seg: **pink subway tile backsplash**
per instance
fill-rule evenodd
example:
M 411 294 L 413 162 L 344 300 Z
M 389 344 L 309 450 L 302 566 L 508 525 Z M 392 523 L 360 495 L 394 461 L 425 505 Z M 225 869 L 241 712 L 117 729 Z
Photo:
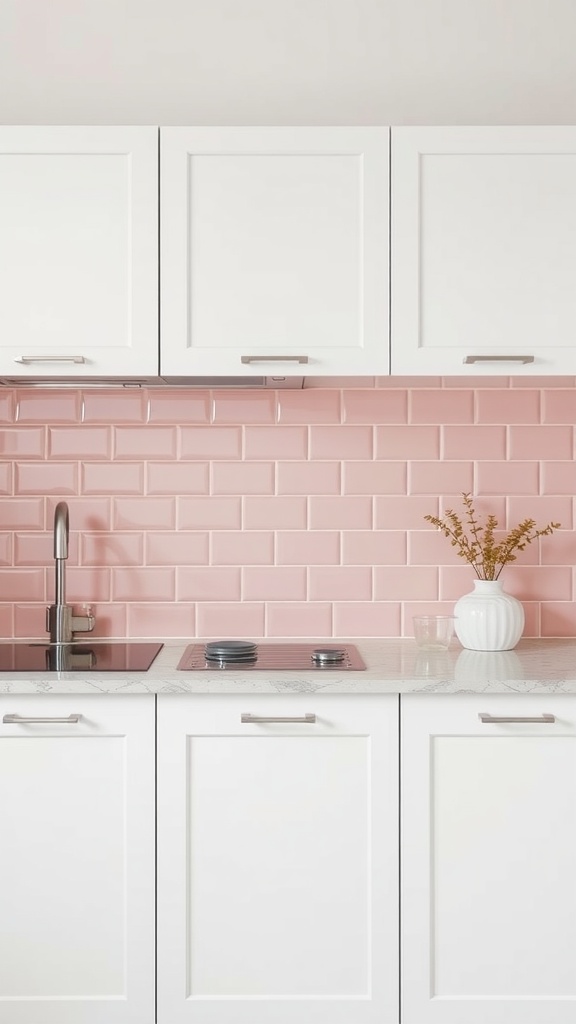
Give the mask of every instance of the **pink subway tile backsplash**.
M 461 493 L 471 492 L 479 515 L 495 514 L 503 532 L 529 516 L 541 527 L 556 519 L 563 528 L 528 546 L 506 570 L 505 586 L 525 604 L 527 636 L 576 636 L 576 563 L 575 378 L 395 378 L 315 381 L 302 391 L 156 391 L 7 389 L 0 394 L 0 558 L 3 595 L 0 605 L 0 627 L 6 636 L 45 636 L 45 607 L 54 587 L 52 522 L 57 501 L 67 500 L 70 510 L 69 599 L 77 604 L 93 603 L 97 618 L 95 637 L 311 637 L 412 636 L 412 616 L 419 612 L 451 612 L 458 596 L 472 589 L 474 574 L 443 535 L 423 519 L 452 508 L 462 514 Z

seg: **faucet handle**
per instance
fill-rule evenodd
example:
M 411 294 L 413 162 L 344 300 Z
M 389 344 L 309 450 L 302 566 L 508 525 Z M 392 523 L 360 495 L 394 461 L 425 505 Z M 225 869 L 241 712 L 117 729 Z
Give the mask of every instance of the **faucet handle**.
M 72 632 L 89 632 L 93 630 L 95 625 L 95 617 L 92 611 L 92 605 L 83 605 L 83 608 L 86 613 L 85 615 L 72 615 L 71 620 L 71 626 Z

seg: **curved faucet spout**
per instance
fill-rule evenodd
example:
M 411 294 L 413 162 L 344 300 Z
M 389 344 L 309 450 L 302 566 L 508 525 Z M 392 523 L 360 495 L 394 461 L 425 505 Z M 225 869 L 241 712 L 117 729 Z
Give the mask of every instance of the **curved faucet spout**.
M 94 627 L 95 619 L 88 607 L 86 615 L 77 616 L 73 614 L 73 607 L 66 604 L 65 562 L 68 557 L 69 529 L 69 511 L 67 503 L 63 501 L 57 504 L 54 517 L 55 596 L 55 603 L 47 609 L 47 616 L 46 627 L 50 635 L 50 642 L 57 645 L 68 644 L 74 640 L 74 631 L 90 632 Z
M 54 517 L 54 555 L 55 559 L 66 559 L 68 555 L 69 527 L 69 511 L 67 503 L 63 501 L 57 504 Z

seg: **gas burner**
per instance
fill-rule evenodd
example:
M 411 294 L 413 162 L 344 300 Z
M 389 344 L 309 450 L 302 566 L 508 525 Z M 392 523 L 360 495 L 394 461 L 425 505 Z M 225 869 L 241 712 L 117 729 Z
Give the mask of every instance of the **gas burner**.
M 214 641 L 206 643 L 205 648 L 205 656 L 207 661 L 224 663 L 233 662 L 237 664 L 245 662 L 251 663 L 257 660 L 257 645 L 251 642 L 243 641 L 223 640 L 225 641 Z
M 344 661 L 346 654 L 345 650 L 338 648 L 315 648 L 312 652 L 311 657 L 312 661 L 319 665 L 330 665 L 339 663 Z

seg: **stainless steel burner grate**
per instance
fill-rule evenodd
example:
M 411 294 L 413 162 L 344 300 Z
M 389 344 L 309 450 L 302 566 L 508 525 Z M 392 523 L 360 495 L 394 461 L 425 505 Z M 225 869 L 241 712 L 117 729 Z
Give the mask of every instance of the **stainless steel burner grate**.
M 196 643 L 187 647 L 177 667 L 180 671 L 235 670 L 251 671 L 259 670 L 328 672 L 332 671 L 365 670 L 366 666 L 357 648 L 352 644 L 333 645 L 314 643 L 264 643 L 255 645 L 239 641 L 212 641 L 208 643 Z M 239 653 L 235 658 L 234 649 Z

